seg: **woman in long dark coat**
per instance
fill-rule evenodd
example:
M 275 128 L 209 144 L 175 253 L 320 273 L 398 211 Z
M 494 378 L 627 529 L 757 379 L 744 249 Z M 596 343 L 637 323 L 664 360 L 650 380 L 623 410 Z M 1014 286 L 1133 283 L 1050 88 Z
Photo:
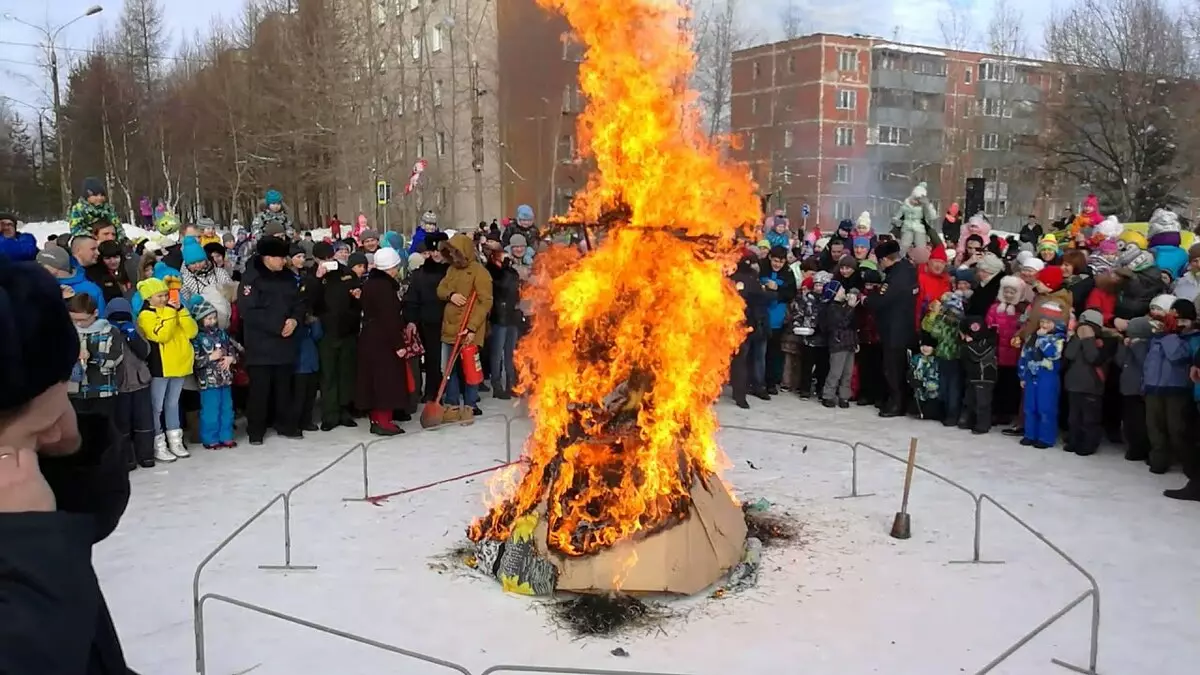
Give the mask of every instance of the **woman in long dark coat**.
M 369 272 L 361 293 L 362 327 L 358 342 L 357 363 L 356 404 L 359 409 L 369 410 L 372 435 L 391 436 L 404 433 L 393 421 L 393 411 L 407 409 L 409 402 L 405 332 L 398 276 L 401 270 L 401 259 L 393 249 L 380 249 L 375 255 L 375 268 Z

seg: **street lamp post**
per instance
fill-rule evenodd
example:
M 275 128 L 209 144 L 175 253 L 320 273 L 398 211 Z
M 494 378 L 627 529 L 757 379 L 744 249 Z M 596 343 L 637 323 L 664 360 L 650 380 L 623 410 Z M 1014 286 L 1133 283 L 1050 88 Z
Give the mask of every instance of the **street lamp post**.
M 59 184 L 61 205 L 64 215 L 70 210 L 70 194 L 64 161 L 63 140 L 65 133 L 62 122 L 59 76 L 55 40 L 64 29 L 81 19 L 95 15 L 103 11 L 103 7 L 99 5 L 92 5 L 84 13 L 53 29 L 44 28 L 25 21 L 9 13 L 4 14 L 4 18 L 34 29 L 42 33 L 46 40 L 52 84 L 53 105 L 56 131 L 56 151 L 59 167 Z
M 485 217 L 482 174 L 484 162 L 483 120 L 480 100 L 485 92 L 481 88 L 479 77 L 479 64 L 474 35 L 467 34 L 466 39 L 468 49 L 469 69 L 470 102 L 472 148 L 472 166 L 474 177 L 475 208 L 477 222 L 486 222 Z M 445 17 L 439 23 L 452 33 L 456 23 L 452 17 Z

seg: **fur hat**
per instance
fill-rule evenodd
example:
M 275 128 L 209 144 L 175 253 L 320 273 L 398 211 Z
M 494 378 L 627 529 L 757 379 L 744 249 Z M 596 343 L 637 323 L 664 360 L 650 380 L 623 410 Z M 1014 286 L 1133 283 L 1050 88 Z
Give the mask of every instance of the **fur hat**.
M 331 244 L 324 242 L 316 242 L 313 246 L 312 251 L 313 257 L 324 262 L 333 258 L 334 250 Z
M 1163 312 L 1170 312 L 1178 298 L 1176 296 L 1169 294 L 1161 294 L 1152 298 L 1150 305 L 1151 310 L 1157 309 Z
M 207 257 L 202 246 L 200 244 L 198 239 L 194 237 L 184 237 L 181 249 L 183 265 L 190 265 L 207 261 Z
M 203 246 L 203 249 L 207 257 L 211 258 L 215 254 L 219 254 L 223 256 L 227 255 L 228 249 L 222 243 L 216 242 L 211 242 Z
M 283 223 L 274 220 L 264 225 L 262 232 L 263 236 L 268 237 L 283 237 L 286 233 L 286 228 Z
M 1015 315 L 1017 312 L 1017 306 L 1021 301 L 1025 293 L 1025 283 L 1020 277 L 1012 275 L 1007 275 L 1000 280 L 1001 293 L 997 295 L 997 299 L 998 309 L 1002 312 L 1009 315 Z M 1003 289 L 1012 289 L 1016 291 L 1016 295 L 1017 301 L 1013 303 L 1005 303 L 1003 295 Z
M 380 238 L 378 232 L 372 229 L 364 229 L 361 233 L 359 237 L 359 242 L 364 242 L 368 240 L 374 240 L 378 241 Z
M 25 262 L 12 262 L 0 255 L 0 414 L 19 409 L 55 385 L 69 380 L 79 357 L 78 337 L 62 298 L 58 283 L 43 269 L 36 264 Z
M 1001 273 L 1004 269 L 1004 264 L 1001 258 L 990 252 L 985 254 L 981 260 L 976 264 L 976 269 L 991 275 L 995 275 Z
M 890 240 L 879 244 L 876 248 L 875 251 L 876 258 L 880 260 L 894 255 L 900 253 L 900 243 L 894 240 Z
M 100 259 L 110 258 L 123 257 L 122 249 L 120 244 L 113 240 L 108 240 L 98 244 L 98 255 Z
M 262 257 L 274 257 L 285 258 L 289 257 L 289 245 L 285 240 L 275 237 L 267 236 L 258 240 L 256 247 L 257 254 Z
M 1102 330 L 1104 323 L 1103 313 L 1095 309 L 1088 309 L 1079 314 L 1078 323 L 1091 326 L 1097 330 Z
M 376 252 L 374 261 L 377 269 L 384 270 L 390 270 L 400 266 L 401 262 L 400 255 L 394 249 L 384 248 Z
M 1175 312 L 1179 319 L 1183 319 L 1193 321 L 1197 320 L 1197 309 L 1193 301 L 1185 298 L 1178 298 L 1172 306 L 1172 310 Z
M 1037 281 L 1050 288 L 1051 292 L 1060 290 L 1063 286 L 1064 278 L 1063 272 L 1061 267 L 1056 265 L 1045 266 L 1045 267 L 1037 273 Z

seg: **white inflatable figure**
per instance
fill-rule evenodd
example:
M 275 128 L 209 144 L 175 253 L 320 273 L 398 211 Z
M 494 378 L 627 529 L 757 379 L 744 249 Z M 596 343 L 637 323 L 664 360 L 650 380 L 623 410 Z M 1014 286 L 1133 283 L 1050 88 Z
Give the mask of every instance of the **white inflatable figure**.
M 926 182 L 920 182 L 913 189 L 909 197 L 902 202 L 892 219 L 892 227 L 900 229 L 900 243 L 902 251 L 906 251 L 914 246 L 925 247 L 929 244 L 925 225 L 937 222 L 937 216 L 928 200 Z

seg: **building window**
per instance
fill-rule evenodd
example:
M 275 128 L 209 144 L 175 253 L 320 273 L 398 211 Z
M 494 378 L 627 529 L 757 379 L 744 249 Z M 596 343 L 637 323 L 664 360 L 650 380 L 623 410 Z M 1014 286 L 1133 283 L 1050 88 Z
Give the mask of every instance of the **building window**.
M 569 164 L 573 162 L 576 154 L 575 138 L 572 134 L 561 135 L 559 139 L 557 151 L 559 162 L 565 164 Z
M 873 66 L 875 70 L 899 70 L 901 66 L 900 60 L 894 55 L 877 52 L 873 62 Z
M 834 205 L 834 220 L 843 220 L 850 219 L 852 211 L 850 200 L 837 200 Z
M 787 71 L 790 75 L 795 73 L 795 56 L 790 54 L 787 58 Z
M 443 91 L 443 81 L 439 79 L 433 82 L 432 96 L 434 107 L 439 107 L 442 105 Z
M 853 90 L 838 90 L 837 95 L 837 101 L 836 108 L 843 110 L 854 110 L 856 106 L 856 98 L 857 92 Z
M 758 101 L 757 97 L 751 97 L 751 113 L 756 115 L 758 111 Z
M 421 45 L 420 38 L 414 35 L 411 39 L 411 43 L 410 47 L 412 59 L 415 60 L 419 60 L 421 55 Z
M 443 47 L 443 30 L 442 25 L 438 24 L 433 26 L 430 38 L 430 47 L 432 52 L 440 52 Z
M 854 145 L 854 130 L 850 127 L 838 127 L 835 131 L 835 145 L 842 147 L 850 147 Z
M 419 158 L 424 158 L 426 153 L 425 152 L 425 140 L 423 136 L 418 136 L 416 139 L 416 153 Z
M 1005 111 L 1004 103 L 1001 99 L 987 98 L 980 99 L 979 105 L 982 115 L 990 117 L 1001 117 Z M 1011 112 L 1009 114 L 1005 116 L 1011 116 Z
M 972 84 L 973 67 L 969 65 L 965 68 L 964 75 L 964 84 Z
M 443 157 L 446 153 L 446 136 L 445 132 L 440 131 L 436 133 L 435 139 L 437 155 Z
M 917 59 L 913 61 L 913 73 L 918 74 L 944 77 L 947 73 L 946 61 L 941 60 Z
M 575 36 L 570 33 L 563 33 L 561 37 L 563 44 L 563 60 L 580 63 L 583 59 L 583 46 Z
M 979 81 L 1013 82 L 1015 78 L 1015 68 L 1011 65 L 994 62 L 981 62 L 979 65 Z
M 979 148 L 983 150 L 998 150 L 1000 146 L 999 141 L 999 135 L 996 133 L 987 133 L 979 135 Z
M 794 135 L 793 131 L 789 129 L 784 131 L 784 148 L 792 148 L 794 141 Z
M 752 78 L 756 80 L 760 77 L 761 73 L 761 67 L 759 61 L 753 61 L 752 64 Z
M 990 217 L 1005 217 L 1008 215 L 1007 200 L 995 200 L 986 205 L 994 208 L 990 209 L 995 213 L 986 213 Z
M 858 65 L 858 52 L 855 50 L 842 50 L 838 52 L 838 70 L 852 72 L 857 71 Z
M 563 113 L 572 113 L 577 112 L 577 104 L 578 106 L 577 96 L 578 90 L 576 85 L 572 84 L 564 85 L 563 93 L 562 110 Z
M 754 132 L 750 132 L 749 137 L 749 149 L 752 151 L 756 149 L 756 144 L 757 134 Z
M 850 164 L 840 163 L 835 165 L 835 174 L 833 182 L 839 184 L 848 184 L 852 182 L 852 168 Z
M 909 145 L 909 130 L 906 128 L 891 126 L 879 126 L 877 143 L 881 145 Z

